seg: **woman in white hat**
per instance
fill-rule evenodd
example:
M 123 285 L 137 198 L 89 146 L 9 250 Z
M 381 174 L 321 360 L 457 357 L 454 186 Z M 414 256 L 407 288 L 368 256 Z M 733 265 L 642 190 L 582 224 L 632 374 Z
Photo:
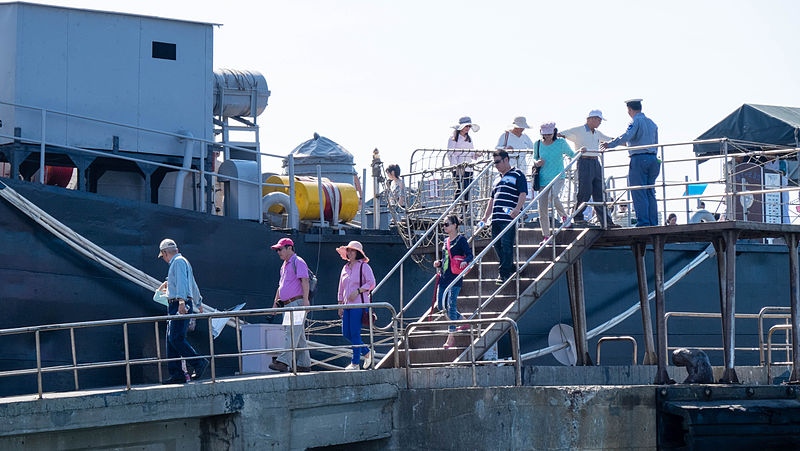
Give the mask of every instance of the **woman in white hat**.
M 468 152 L 474 149 L 473 143 L 469 133 L 471 131 L 478 132 L 480 128 L 479 124 L 474 124 L 468 116 L 460 117 L 458 124 L 450 127 L 455 130 L 448 140 L 447 150 L 448 148 L 447 156 L 451 166 L 460 166 L 453 170 L 453 176 L 456 183 L 455 197 L 458 197 L 462 190 L 471 183 L 473 174 L 472 167 L 466 165 L 477 158 L 476 152 Z M 464 195 L 464 200 L 469 200 L 469 193 Z
M 347 261 L 341 272 L 338 290 L 338 304 L 365 304 L 370 302 L 370 293 L 376 284 L 375 278 L 372 269 L 368 264 L 369 260 L 364 252 L 362 244 L 357 241 L 350 241 L 347 246 L 341 246 L 336 249 L 342 259 Z M 353 346 L 353 356 L 351 362 L 344 370 L 358 370 L 362 354 L 364 358 L 364 368 L 370 368 L 373 360 L 369 348 L 365 346 L 361 338 L 362 316 L 365 309 L 361 308 L 339 309 L 339 314 L 342 319 L 342 335 L 349 340 Z
M 567 213 L 559 198 L 565 179 L 563 174 L 559 175 L 564 169 L 564 156 L 574 157 L 575 154 L 564 139 L 556 137 L 558 132 L 555 122 L 542 123 L 540 130 L 542 138 L 534 144 L 535 166 L 539 168 L 540 184 L 542 188 L 555 179 L 557 179 L 549 191 L 542 192 L 538 202 L 542 232 L 544 243 L 550 236 L 550 229 L 549 206 L 551 199 L 555 208 L 561 216 L 562 221 L 566 219 Z

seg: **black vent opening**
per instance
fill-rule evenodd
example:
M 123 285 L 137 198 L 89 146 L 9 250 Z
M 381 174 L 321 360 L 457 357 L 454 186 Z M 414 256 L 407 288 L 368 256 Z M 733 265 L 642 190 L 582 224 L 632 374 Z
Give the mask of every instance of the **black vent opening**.
M 170 60 L 176 60 L 176 44 L 172 43 L 167 43 L 163 42 L 153 41 L 152 44 L 152 57 L 154 58 Z

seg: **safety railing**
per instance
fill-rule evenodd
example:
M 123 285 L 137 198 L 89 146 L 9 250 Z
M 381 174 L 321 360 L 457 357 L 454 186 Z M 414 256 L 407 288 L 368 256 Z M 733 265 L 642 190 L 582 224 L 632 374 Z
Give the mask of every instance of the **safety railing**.
M 767 313 L 768 309 L 779 309 L 779 307 L 770 307 L 766 308 L 762 308 L 760 312 L 756 314 L 750 313 L 735 313 L 735 319 L 740 320 L 757 320 L 759 333 L 758 342 L 758 347 L 748 346 L 738 346 L 733 349 L 737 352 L 759 352 L 761 360 L 761 364 L 764 365 L 764 356 L 765 348 L 763 336 L 763 320 L 768 318 L 771 319 L 782 319 L 788 322 L 791 316 L 787 314 Z M 669 339 L 668 330 L 669 319 L 674 317 L 691 318 L 721 319 L 721 313 L 703 312 L 667 312 L 665 315 L 665 334 Z M 719 346 L 691 346 L 705 351 L 723 351 L 723 347 Z M 786 343 L 782 345 L 782 349 L 787 349 L 787 354 L 790 350 L 791 345 L 789 341 L 790 338 L 787 332 Z M 667 341 L 666 351 L 678 349 L 686 346 L 669 346 Z
M 82 154 L 130 162 L 178 171 L 182 174 L 196 174 L 200 176 L 199 197 L 200 211 L 206 211 L 207 177 L 216 177 L 221 181 L 233 181 L 257 187 L 259 195 L 256 197 L 259 222 L 263 221 L 263 208 L 261 194 L 265 186 L 288 188 L 291 208 L 295 208 L 294 163 L 293 155 L 283 156 L 262 152 L 258 149 L 237 146 L 226 143 L 195 137 L 189 133 L 171 132 L 133 125 L 51 109 L 0 101 L 1 105 L 35 111 L 40 115 L 40 138 L 4 134 L 0 133 L 0 137 L 19 143 L 39 144 L 39 182 L 43 184 L 47 148 L 51 147 L 51 152 L 59 153 L 52 148 L 61 149 Z M 148 133 L 166 138 L 173 138 L 185 143 L 182 166 L 168 164 L 118 153 L 116 148 L 105 151 L 73 146 L 63 142 L 48 141 L 48 118 L 51 114 L 65 119 L 82 120 L 98 126 L 102 125 L 116 127 L 127 131 Z M 209 155 L 208 149 L 223 149 L 226 156 L 231 149 L 253 155 L 257 166 L 257 181 L 234 176 L 220 174 L 216 171 L 206 171 Z M 289 185 L 271 184 L 261 181 L 262 166 L 261 157 L 273 158 L 285 161 L 289 175 Z M 198 150 L 200 155 L 199 169 L 192 169 L 191 162 Z M 295 229 L 299 226 L 292 220 L 297 216 L 290 211 L 288 215 L 291 228 Z
M 403 290 L 404 278 L 403 267 L 406 262 L 425 241 L 427 237 L 436 232 L 443 220 L 453 211 L 457 204 L 469 191 L 475 183 L 487 174 L 492 170 L 492 166 L 487 164 L 473 180 L 467 188 L 460 193 L 455 200 L 448 206 L 442 212 L 408 250 L 395 264 L 377 284 L 371 293 L 373 300 L 379 291 L 398 270 L 400 271 L 400 320 L 402 324 L 403 315 L 418 297 L 416 296 L 407 304 L 404 303 L 402 294 Z M 435 280 L 435 276 L 424 286 L 427 287 Z M 438 233 L 435 240 L 436 246 L 438 249 Z M 382 326 L 383 329 L 388 326 Z
M 626 341 L 632 343 L 632 359 L 633 365 L 637 365 L 637 361 L 638 351 L 637 343 L 634 337 L 630 336 L 606 336 L 600 338 L 597 343 L 596 348 L 596 364 L 599 365 L 601 364 L 601 344 L 612 341 Z
M 772 337 L 774 333 L 781 330 L 785 331 L 786 336 L 789 337 L 793 328 L 791 324 L 780 324 L 770 327 L 768 332 L 766 344 L 766 369 L 768 381 L 768 385 L 772 383 L 771 369 L 772 365 L 794 365 L 791 356 L 791 343 L 786 344 L 787 360 L 782 362 L 772 362 Z
M 608 185 L 605 189 L 612 208 L 622 204 L 631 205 L 631 192 L 641 190 L 654 190 L 662 218 L 661 225 L 670 213 L 685 214 L 686 222 L 708 221 L 712 214 L 709 210 L 729 220 L 737 219 L 752 220 L 753 216 L 763 216 L 755 210 L 753 196 L 766 196 L 756 198 L 757 203 L 777 205 L 776 210 L 769 212 L 764 211 L 764 222 L 791 222 L 799 215 L 790 209 L 780 194 L 800 190 L 796 183 L 787 179 L 779 170 L 778 163 L 783 160 L 796 158 L 800 148 L 720 138 L 713 139 L 617 148 L 605 150 L 601 155 L 602 166 Z M 653 185 L 628 185 L 628 159 L 624 152 L 656 148 L 660 164 L 660 173 Z M 698 145 L 720 145 L 719 154 L 685 157 L 673 156 L 682 151 L 681 147 Z M 700 163 L 716 160 L 720 162 L 718 176 L 701 176 Z M 695 163 L 695 177 L 686 176 L 686 164 Z M 747 177 L 747 172 L 758 170 L 757 183 Z M 707 210 L 700 207 L 701 202 L 715 205 Z M 776 176 L 767 180 L 767 168 Z M 690 201 L 696 201 L 697 209 L 693 210 Z M 741 164 L 748 159 L 756 163 Z M 678 174 L 671 172 L 673 167 L 677 167 Z
M 472 380 L 473 386 L 477 386 L 477 377 L 476 368 L 478 364 L 504 364 L 513 363 L 515 370 L 515 385 L 522 386 L 519 335 L 517 324 L 512 318 L 494 318 L 492 319 L 479 319 L 431 322 L 418 322 L 410 324 L 406 327 L 403 336 L 407 385 L 411 388 L 411 380 L 410 369 L 415 365 L 411 364 L 409 338 L 410 334 L 414 329 L 423 328 L 438 329 L 444 326 L 469 326 L 470 344 L 468 348 L 471 360 L 464 362 L 443 362 L 418 364 L 427 367 L 469 365 L 472 369 Z M 502 323 L 508 324 L 507 332 L 511 334 L 511 346 L 512 356 L 511 360 L 479 360 L 476 356 L 475 349 L 476 339 L 480 332 L 480 327 L 476 331 L 475 326 L 486 324 L 495 324 Z
M 319 305 L 220 312 L 107 320 L 57 324 L 16 328 L 0 330 L 0 338 L 15 335 L 34 334 L 35 343 L 36 368 L 29 368 L 0 371 L 0 378 L 30 375 L 37 375 L 37 396 L 42 399 L 44 390 L 42 378 L 44 374 L 63 372 L 73 372 L 75 391 L 80 389 L 79 372 L 94 369 L 124 367 L 126 391 L 132 387 L 131 368 L 135 366 L 148 365 L 158 365 L 158 382 L 163 382 L 160 364 L 164 363 L 184 360 L 180 357 L 170 358 L 162 358 L 161 352 L 159 323 L 172 320 L 206 320 L 208 324 L 208 336 L 209 354 L 198 356 L 210 359 L 211 382 L 217 382 L 216 367 L 217 360 L 222 359 L 237 358 L 240 373 L 242 372 L 242 357 L 283 352 L 292 352 L 292 373 L 297 374 L 296 355 L 297 351 L 319 351 L 321 346 L 307 347 L 298 347 L 294 335 L 290 334 L 290 347 L 249 350 L 242 350 L 240 321 L 235 321 L 237 353 L 217 353 L 215 349 L 212 320 L 216 318 L 243 318 L 266 317 L 278 314 L 290 314 L 290 324 L 295 324 L 294 315 L 315 311 L 326 311 L 342 309 L 369 308 L 369 343 L 360 346 L 369 348 L 371 353 L 375 353 L 374 325 L 372 315 L 372 309 L 386 309 L 392 316 L 392 329 L 393 339 L 391 345 L 394 351 L 395 366 L 399 366 L 399 358 L 397 354 L 398 332 L 395 308 L 389 303 L 376 302 L 364 307 L 363 304 L 327 305 Z M 75 330 L 100 327 L 122 327 L 124 359 L 111 361 L 78 363 Z M 72 364 L 44 366 L 42 362 L 41 334 L 57 331 L 69 331 Z M 155 332 L 155 356 L 132 358 L 129 343 L 129 327 L 134 324 L 147 324 L 152 322 Z M 322 345 L 326 349 L 352 349 L 354 345 Z

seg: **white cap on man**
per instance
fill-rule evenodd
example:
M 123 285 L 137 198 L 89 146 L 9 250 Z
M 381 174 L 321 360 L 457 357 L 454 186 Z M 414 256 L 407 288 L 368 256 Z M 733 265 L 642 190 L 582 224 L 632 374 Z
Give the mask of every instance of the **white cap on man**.
M 593 109 L 595 110 L 591 110 L 587 116 L 587 118 L 596 117 L 600 118 L 602 120 L 607 120 L 603 117 L 602 112 L 602 111 L 598 109 Z
M 157 258 L 161 258 L 164 254 L 165 249 L 166 250 L 173 250 L 177 251 L 177 246 L 174 240 L 170 239 L 166 239 L 162 240 L 159 246 L 160 251 Z

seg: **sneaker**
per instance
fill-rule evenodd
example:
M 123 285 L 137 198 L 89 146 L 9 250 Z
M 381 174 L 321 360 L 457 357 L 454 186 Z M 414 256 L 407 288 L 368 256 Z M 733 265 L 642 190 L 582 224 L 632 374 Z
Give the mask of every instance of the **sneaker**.
M 580 219 L 576 219 L 573 223 L 573 226 L 576 227 L 589 227 L 589 225 L 590 225 L 588 221 Z
M 371 352 L 368 353 L 364 355 L 363 368 L 366 369 L 371 367 L 373 362 L 372 363 L 373 360 Z
M 455 346 L 454 337 L 452 334 L 449 334 L 447 339 L 443 346 L 444 349 L 449 349 Z
M 275 371 L 280 372 L 288 372 L 289 370 L 289 366 L 284 363 L 280 361 L 277 360 L 269 364 L 269 368 Z
M 191 379 L 193 380 L 201 378 L 203 376 L 209 365 L 209 361 L 207 359 L 203 359 L 195 368 L 191 375 Z
M 351 363 L 345 367 L 345 371 L 351 371 L 358 370 L 360 369 L 358 364 Z
M 542 240 L 539 242 L 539 246 L 543 246 L 550 238 L 550 236 L 543 236 Z
M 297 371 L 300 372 L 309 372 L 311 371 L 311 367 L 298 366 Z
M 499 276 L 495 279 L 495 284 L 499 286 L 502 285 L 505 281 L 505 279 Z
M 464 324 L 466 325 L 458 326 L 455 330 L 458 332 L 462 331 L 469 330 L 470 326 L 471 325 Z

